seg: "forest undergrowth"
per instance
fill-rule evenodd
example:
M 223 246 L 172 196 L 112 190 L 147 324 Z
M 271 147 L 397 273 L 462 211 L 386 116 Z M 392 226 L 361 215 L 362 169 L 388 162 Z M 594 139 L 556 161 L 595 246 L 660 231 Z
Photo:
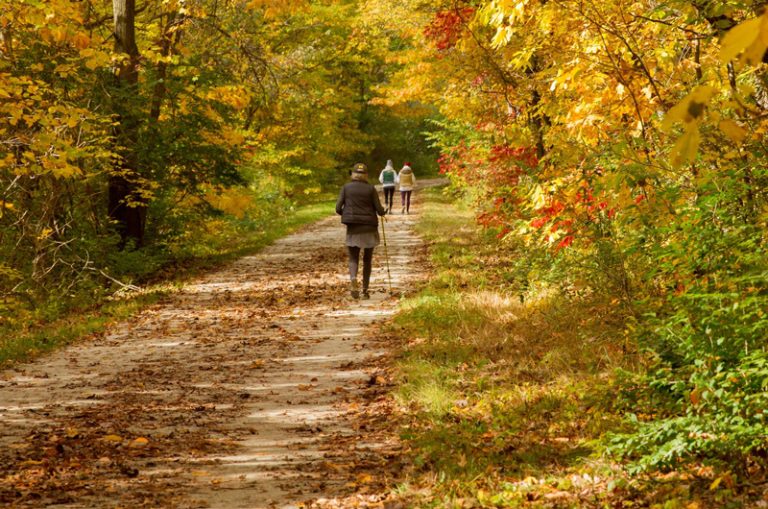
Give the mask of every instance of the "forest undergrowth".
M 627 429 L 627 414 L 648 412 L 648 407 L 638 402 L 633 404 L 621 395 L 627 390 L 626 373 L 642 373 L 646 364 L 625 333 L 629 317 L 610 294 L 577 295 L 537 280 L 538 290 L 522 295 L 516 290 L 514 269 L 531 254 L 499 243 L 493 231 L 477 226 L 471 208 L 438 191 L 431 196 L 417 230 L 428 241 L 434 274 L 423 291 L 405 301 L 391 333 L 406 339 L 398 363 L 398 385 L 394 395 L 401 411 L 402 433 L 414 467 L 398 491 L 416 507 L 649 507 L 672 508 L 728 507 L 761 507 L 762 486 L 739 481 L 729 472 L 694 463 L 683 468 L 634 473 L 627 461 L 611 454 L 611 437 Z

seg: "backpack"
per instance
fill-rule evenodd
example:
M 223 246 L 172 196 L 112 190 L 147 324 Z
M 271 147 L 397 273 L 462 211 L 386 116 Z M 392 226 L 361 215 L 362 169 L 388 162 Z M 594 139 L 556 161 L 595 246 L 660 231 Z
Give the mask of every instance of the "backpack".
M 390 184 L 394 185 L 395 183 L 396 172 L 393 170 L 384 170 L 382 176 L 384 186 L 385 185 Z

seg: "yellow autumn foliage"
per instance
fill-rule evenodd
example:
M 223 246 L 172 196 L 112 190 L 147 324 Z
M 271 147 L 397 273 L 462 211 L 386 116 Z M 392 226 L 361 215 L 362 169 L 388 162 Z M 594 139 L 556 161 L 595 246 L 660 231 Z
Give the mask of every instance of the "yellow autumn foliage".
M 253 194 L 246 189 L 240 188 L 232 188 L 223 190 L 211 190 L 207 195 L 207 201 L 215 208 L 229 215 L 242 219 L 250 212 L 254 211 L 259 205 L 253 200 Z

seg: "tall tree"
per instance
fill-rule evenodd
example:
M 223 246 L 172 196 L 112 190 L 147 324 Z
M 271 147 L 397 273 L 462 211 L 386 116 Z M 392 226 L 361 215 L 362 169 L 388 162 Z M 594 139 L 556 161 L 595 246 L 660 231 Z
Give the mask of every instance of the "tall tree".
M 135 19 L 136 15 L 136 0 L 113 0 L 113 8 L 115 52 L 122 56 L 115 78 L 115 87 L 113 97 L 113 111 L 117 117 L 115 127 L 116 157 L 112 174 L 109 179 L 109 215 L 116 223 L 123 245 L 131 239 L 139 248 L 144 241 L 146 218 L 146 201 L 139 192 L 137 145 L 139 137 L 139 120 L 136 110 L 132 107 L 138 94 L 138 76 L 139 51 L 136 41 Z

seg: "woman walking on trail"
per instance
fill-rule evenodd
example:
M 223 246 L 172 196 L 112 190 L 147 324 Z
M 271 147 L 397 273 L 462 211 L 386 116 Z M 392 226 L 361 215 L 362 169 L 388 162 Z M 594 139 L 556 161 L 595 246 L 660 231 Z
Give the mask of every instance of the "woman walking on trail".
M 412 192 L 416 183 L 416 179 L 409 162 L 406 162 L 400 171 L 398 177 L 398 181 L 400 186 L 402 205 L 401 213 L 405 214 L 409 214 L 410 209 L 411 195 Z
M 379 180 L 383 187 L 385 204 L 387 213 L 390 213 L 393 207 L 393 202 L 395 191 L 395 187 L 399 180 L 398 175 L 393 166 L 392 160 L 388 160 L 386 166 L 382 172 L 380 173 Z
M 357 281 L 360 253 L 363 249 L 363 268 L 362 299 L 370 298 L 368 290 L 372 268 L 373 249 L 380 244 L 378 228 L 378 216 L 384 216 L 386 212 L 379 199 L 378 194 L 374 186 L 368 183 L 368 176 L 365 164 L 357 163 L 354 168 L 349 182 L 342 187 L 336 206 L 336 213 L 342 216 L 341 222 L 347 226 L 346 243 L 349 256 L 350 291 L 353 298 L 360 298 Z

